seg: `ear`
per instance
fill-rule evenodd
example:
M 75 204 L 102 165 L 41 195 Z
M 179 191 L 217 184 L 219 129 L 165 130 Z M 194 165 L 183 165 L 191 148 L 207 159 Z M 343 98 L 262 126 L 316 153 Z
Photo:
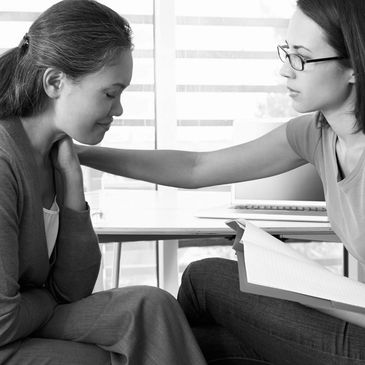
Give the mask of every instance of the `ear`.
M 43 86 L 46 93 L 50 98 L 57 98 L 60 94 L 65 77 L 64 73 L 56 69 L 52 68 L 47 68 L 43 76 Z
M 354 84 L 356 83 L 356 75 L 354 71 L 352 69 L 351 72 L 349 80 L 349 83 Z

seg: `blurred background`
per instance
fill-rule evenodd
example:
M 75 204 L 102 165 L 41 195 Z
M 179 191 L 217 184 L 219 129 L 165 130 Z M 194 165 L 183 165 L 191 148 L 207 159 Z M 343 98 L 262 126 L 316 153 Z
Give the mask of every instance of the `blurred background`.
M 147 149 L 164 148 L 194 150 L 211 150 L 228 146 L 239 141 L 240 136 L 234 136 L 234 122 L 254 124 L 264 121 L 283 122 L 296 115 L 290 104 L 283 80 L 279 73 L 280 66 L 275 47 L 284 40 L 289 18 L 295 8 L 295 0 L 167 0 L 100 0 L 106 5 L 118 12 L 130 22 L 133 32 L 134 52 L 134 71 L 131 86 L 122 94 L 123 116 L 118 117 L 100 145 L 111 147 Z M 17 46 L 33 20 L 43 11 L 58 1 L 48 0 L 13 0 L 0 2 L 0 53 Z M 123 243 L 121 265 L 120 286 L 136 284 L 157 285 L 156 242 Z M 168 189 L 161 186 L 115 176 L 90 169 L 84 168 L 84 184 L 87 192 L 103 189 Z M 229 245 L 205 242 L 180 246 L 178 257 L 180 277 L 187 264 L 197 259 L 216 256 L 235 259 L 234 252 Z M 342 272 L 342 244 L 311 242 L 292 245 L 310 257 L 320 261 L 333 271 Z M 103 255 L 103 273 L 104 287 L 108 289 L 111 285 L 115 244 L 101 244 Z M 206 190 L 231 190 L 231 185 L 211 187 Z

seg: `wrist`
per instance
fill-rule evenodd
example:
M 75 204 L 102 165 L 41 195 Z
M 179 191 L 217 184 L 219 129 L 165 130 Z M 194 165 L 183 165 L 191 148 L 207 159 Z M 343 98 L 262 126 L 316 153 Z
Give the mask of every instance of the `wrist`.
M 75 181 L 68 180 L 68 181 L 64 183 L 64 205 L 69 208 L 76 211 L 81 211 L 85 210 L 86 206 L 86 202 L 85 197 L 82 181 Z
M 70 165 L 66 168 L 59 169 L 59 171 L 62 177 L 67 181 L 74 181 L 74 182 L 83 180 L 82 171 L 80 164 L 74 164 Z

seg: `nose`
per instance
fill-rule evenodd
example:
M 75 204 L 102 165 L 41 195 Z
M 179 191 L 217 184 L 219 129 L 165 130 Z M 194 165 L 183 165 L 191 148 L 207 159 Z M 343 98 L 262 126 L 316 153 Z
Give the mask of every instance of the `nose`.
M 121 102 L 121 100 L 120 99 L 116 99 L 114 106 L 113 104 L 112 115 L 115 116 L 121 116 L 123 113 L 123 108 Z
M 279 72 L 281 76 L 288 78 L 295 78 L 295 70 L 290 66 L 289 62 L 286 62 L 282 64 L 282 67 L 281 67 Z

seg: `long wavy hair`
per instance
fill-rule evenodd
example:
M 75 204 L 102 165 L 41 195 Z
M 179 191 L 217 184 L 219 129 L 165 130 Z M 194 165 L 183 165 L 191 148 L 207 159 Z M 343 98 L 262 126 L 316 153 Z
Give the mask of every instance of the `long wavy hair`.
M 43 76 L 46 69 L 50 67 L 56 68 L 75 80 L 90 73 L 96 72 L 109 63 L 124 50 L 129 50 L 133 49 L 131 28 L 126 20 L 113 10 L 93 0 L 63 0 L 42 13 L 33 23 L 28 32 L 17 46 L 0 56 L 0 118 L 19 117 L 38 114 L 46 107 L 48 99 L 43 87 Z
M 336 51 L 339 56 L 349 57 L 340 61 L 345 67 L 352 67 L 354 71 L 356 79 L 355 87 L 357 99 L 356 98 L 354 114 L 356 119 L 356 132 L 362 131 L 365 134 L 365 20 L 365 0 L 297 0 L 297 5 L 301 11 L 318 24 L 325 32 L 329 45 Z M 319 121 L 323 126 L 327 123 L 323 115 L 319 114 Z

